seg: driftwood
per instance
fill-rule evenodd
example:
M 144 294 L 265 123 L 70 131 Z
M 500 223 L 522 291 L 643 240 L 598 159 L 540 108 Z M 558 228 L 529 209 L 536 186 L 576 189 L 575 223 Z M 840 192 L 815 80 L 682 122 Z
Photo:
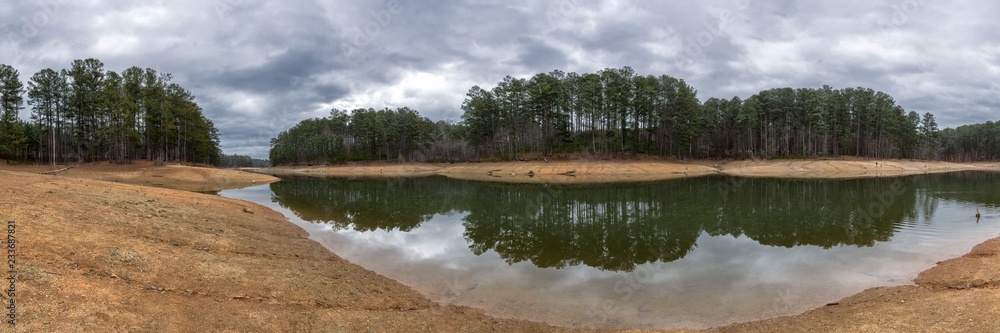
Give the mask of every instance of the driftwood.
M 559 174 L 564 176 L 575 177 L 576 175 L 576 170 L 572 170 L 565 172 Z
M 70 169 L 75 167 L 77 166 L 70 166 L 62 169 L 49 171 L 44 172 L 40 172 L 37 174 L 52 174 L 62 172 Z

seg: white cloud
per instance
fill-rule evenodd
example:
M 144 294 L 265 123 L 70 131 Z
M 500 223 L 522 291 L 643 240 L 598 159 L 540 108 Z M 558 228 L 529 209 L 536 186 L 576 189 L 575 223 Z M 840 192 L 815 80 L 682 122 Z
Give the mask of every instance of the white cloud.
M 465 90 L 475 84 L 460 76 L 455 74 L 460 66 L 456 64 L 445 64 L 439 72 L 411 72 L 403 74 L 398 81 L 390 84 L 370 86 L 366 90 L 357 91 L 330 104 L 333 108 L 348 110 L 360 108 L 378 108 L 387 107 L 392 108 L 409 107 L 419 111 L 426 116 L 437 116 L 435 120 L 448 119 L 456 120 L 460 119 L 459 107 L 464 99 Z

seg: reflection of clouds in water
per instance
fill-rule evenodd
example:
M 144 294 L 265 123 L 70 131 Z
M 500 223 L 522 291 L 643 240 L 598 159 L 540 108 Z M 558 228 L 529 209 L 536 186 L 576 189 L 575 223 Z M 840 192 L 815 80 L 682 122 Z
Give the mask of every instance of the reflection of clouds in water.
M 362 232 L 351 230 L 343 230 L 336 233 L 348 243 L 363 246 L 352 250 L 365 252 L 376 251 L 388 251 L 384 255 L 406 258 L 408 261 L 434 259 L 440 261 L 455 263 L 461 262 L 452 257 L 463 252 L 468 252 L 468 247 L 463 238 L 464 229 L 461 224 L 460 216 L 453 216 L 435 215 L 431 220 L 424 223 L 419 227 L 409 232 L 390 232 L 381 229 L 369 232 Z
M 582 305 L 571 310 L 562 304 L 595 304 L 605 299 L 617 302 L 610 314 L 615 321 L 627 326 L 664 327 L 680 320 L 696 327 L 707 327 L 737 320 L 750 320 L 762 315 L 774 316 L 800 312 L 860 291 L 859 287 L 891 283 L 878 278 L 879 272 L 888 273 L 898 267 L 885 264 L 885 259 L 855 247 L 840 247 L 829 250 L 813 247 L 788 248 L 763 246 L 745 237 L 714 237 L 704 234 L 698 240 L 699 247 L 688 256 L 675 262 L 644 265 L 637 270 L 651 272 L 638 279 L 625 272 L 603 271 L 583 265 L 557 269 L 542 269 L 525 262 L 508 265 L 493 250 L 477 257 L 467 249 L 467 243 L 462 237 L 461 218 L 436 216 L 406 237 L 380 231 L 368 233 L 340 232 L 323 236 L 323 243 L 351 261 L 371 264 L 375 271 L 406 283 L 440 301 L 482 307 L 493 313 L 512 314 L 522 318 L 560 322 L 564 324 L 589 323 Z M 553 309 L 577 313 L 560 313 L 558 318 L 537 316 Z M 520 309 L 511 309 L 510 304 L 517 304 Z M 846 261 L 853 264 L 844 270 Z

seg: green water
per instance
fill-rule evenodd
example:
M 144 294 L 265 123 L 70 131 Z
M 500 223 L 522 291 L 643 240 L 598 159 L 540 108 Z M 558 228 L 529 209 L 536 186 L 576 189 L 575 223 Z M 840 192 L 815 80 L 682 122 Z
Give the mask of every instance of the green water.
M 582 186 L 519 185 L 461 181 L 438 177 L 395 179 L 337 179 L 291 178 L 266 186 L 220 194 L 269 204 L 302 222 L 316 239 L 344 258 L 414 287 L 437 301 L 482 307 L 494 315 L 543 321 L 570 326 L 631 328 L 710 327 L 726 323 L 801 312 L 873 286 L 905 284 L 936 261 L 963 254 L 974 245 L 1000 233 L 997 216 L 999 173 L 955 173 L 951 174 L 854 180 L 787 180 L 722 177 L 705 177 L 660 182 Z M 974 216 L 977 207 L 986 214 L 979 221 Z

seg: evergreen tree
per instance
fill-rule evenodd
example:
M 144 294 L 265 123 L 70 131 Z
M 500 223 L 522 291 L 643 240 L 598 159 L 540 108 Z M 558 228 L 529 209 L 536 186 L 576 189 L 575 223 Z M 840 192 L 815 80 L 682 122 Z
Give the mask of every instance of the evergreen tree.
M 28 138 L 25 127 L 18 118 L 19 112 L 23 107 L 23 96 L 24 88 L 19 76 L 19 72 L 11 66 L 4 64 L 0 64 L 0 157 L 9 161 L 14 160 L 19 160 L 26 157 Z
M 75 60 L 69 70 L 44 69 L 32 76 L 28 84 L 28 102 L 32 107 L 29 124 L 18 119 L 24 90 L 17 77 L 17 71 L 4 64 L 0 69 L 0 78 L 3 91 L 3 107 L 0 122 L 0 158 L 19 160 L 33 159 L 38 162 L 58 163 L 69 161 L 106 161 L 125 163 L 139 159 L 215 164 L 221 162 L 218 131 L 197 104 L 191 92 L 170 81 L 171 75 L 132 66 L 123 72 L 105 71 L 103 63 L 96 59 Z

